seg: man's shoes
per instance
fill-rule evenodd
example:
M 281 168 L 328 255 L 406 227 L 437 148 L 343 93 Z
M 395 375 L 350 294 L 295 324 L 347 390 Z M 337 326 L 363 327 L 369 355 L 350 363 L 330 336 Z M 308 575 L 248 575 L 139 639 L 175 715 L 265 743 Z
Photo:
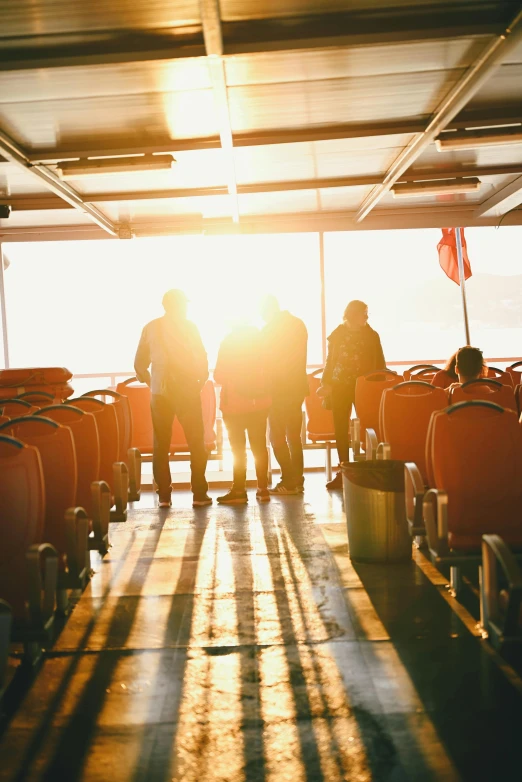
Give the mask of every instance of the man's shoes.
M 170 508 L 172 505 L 172 503 L 170 499 L 168 500 L 160 500 L 159 503 L 159 508 Z
M 285 486 L 281 480 L 275 487 L 269 490 L 269 493 L 272 495 L 286 496 L 287 495 L 295 495 L 299 493 L 299 489 L 295 487 L 290 488 Z
M 212 498 L 205 493 L 203 494 L 194 494 L 192 506 L 195 507 L 207 506 L 212 504 Z
M 329 490 L 343 490 L 343 484 L 342 473 L 339 471 L 332 480 L 326 483 L 326 488 Z
M 235 505 L 248 504 L 248 499 L 246 491 L 240 491 L 232 489 L 226 494 L 217 498 L 217 502 L 220 504 Z
M 261 503 L 265 503 L 270 502 L 270 493 L 268 489 L 258 489 L 256 493 L 256 497 L 257 501 Z

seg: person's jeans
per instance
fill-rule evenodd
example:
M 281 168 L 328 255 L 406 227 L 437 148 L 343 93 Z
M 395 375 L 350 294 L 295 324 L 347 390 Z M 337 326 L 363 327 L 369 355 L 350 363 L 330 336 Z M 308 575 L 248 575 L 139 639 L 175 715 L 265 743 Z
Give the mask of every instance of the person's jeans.
M 161 501 L 168 501 L 171 495 L 172 481 L 169 462 L 170 447 L 174 417 L 177 416 L 185 434 L 190 453 L 191 477 L 191 486 L 194 494 L 205 494 L 208 489 L 205 473 L 208 457 L 204 442 L 204 432 L 201 401 L 199 391 L 187 393 L 177 388 L 170 396 L 158 395 L 151 395 L 151 408 L 154 437 L 153 468 L 154 479 L 158 487 L 158 493 Z
M 356 382 L 354 378 L 353 382 L 342 384 L 332 384 L 331 405 L 333 416 L 337 450 L 339 458 L 339 463 L 349 460 L 349 424 L 351 416 L 352 406 L 355 400 L 355 386 Z
M 268 485 L 268 456 L 266 434 L 268 410 L 239 414 L 225 414 L 224 418 L 233 455 L 233 489 L 241 492 L 246 490 L 247 459 L 246 446 L 246 433 L 248 432 L 249 444 L 254 457 L 258 489 L 266 489 Z
M 274 397 L 272 399 L 272 406 L 269 413 L 270 438 L 275 457 L 281 469 L 281 478 L 283 485 L 287 488 L 293 488 L 301 486 L 304 481 L 304 467 L 303 450 L 301 438 L 302 420 L 302 410 L 303 398 Z

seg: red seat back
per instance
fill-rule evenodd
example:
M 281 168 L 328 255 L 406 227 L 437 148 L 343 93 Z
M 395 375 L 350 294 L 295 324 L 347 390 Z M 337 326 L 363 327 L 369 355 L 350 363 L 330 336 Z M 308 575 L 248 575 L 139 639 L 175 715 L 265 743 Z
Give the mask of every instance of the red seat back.
M 481 536 L 487 533 L 500 534 L 510 545 L 522 546 L 522 431 L 516 413 L 487 402 L 477 400 L 456 405 L 434 414 L 430 427 L 428 457 L 433 475 L 433 486 L 448 493 L 448 527 L 450 547 L 456 550 L 480 550 Z
M 473 381 L 469 381 L 461 386 L 457 387 L 452 391 L 450 400 L 451 404 L 473 400 L 480 400 L 489 401 L 507 409 L 517 410 L 517 405 L 513 388 L 510 386 L 500 384 L 497 380 L 480 379 Z
M 402 461 L 411 461 L 416 463 L 427 485 L 428 484 L 425 457 L 426 441 L 429 423 L 433 412 L 443 409 L 448 405 L 447 395 L 444 390 L 420 381 L 409 381 L 384 391 L 381 403 L 381 431 L 384 441 L 391 445 L 391 458 Z
M 26 571 L 26 552 L 30 546 L 44 541 L 44 525 L 45 503 L 44 481 L 40 456 L 37 449 L 2 433 L 0 439 L 0 532 L 1 536 L 0 555 L 0 597 L 9 603 L 16 618 L 22 619 L 25 615 L 25 603 L 27 596 Z
M 117 385 L 116 390 L 127 398 L 130 406 L 132 421 L 132 447 L 136 447 L 143 453 L 153 453 L 153 432 L 150 408 L 150 388 L 144 384 L 139 384 L 134 377 L 124 382 Z M 205 443 L 207 450 L 211 451 L 215 447 L 216 437 L 214 429 L 216 417 L 216 397 L 214 384 L 210 379 L 202 388 L 201 395 Z M 189 450 L 185 435 L 176 417 L 173 427 L 170 452 L 185 452 Z
M 32 415 L 36 412 L 38 408 L 34 406 L 28 401 L 17 399 L 0 399 L 0 410 L 4 416 L 5 415 L 11 418 L 23 416 Z
M 439 370 L 430 381 L 432 385 L 441 388 L 447 388 L 454 383 L 458 381 L 458 377 L 457 379 L 451 376 L 447 371 L 443 370 Z
M 522 361 L 518 361 L 506 368 L 506 372 L 512 377 L 513 386 L 519 386 L 522 382 Z
M 76 452 L 78 476 L 76 505 L 83 507 L 91 518 L 92 516 L 91 482 L 99 480 L 100 464 L 100 450 L 98 432 L 95 416 L 74 406 L 61 404 L 40 409 L 39 415 L 50 419 L 68 427 L 72 432 Z
M 355 402 L 356 414 L 360 421 L 361 436 L 364 440 L 364 433 L 367 428 L 373 428 L 375 431 L 379 440 L 381 439 L 379 418 L 381 398 L 385 390 L 403 382 L 403 376 L 395 373 L 389 370 L 380 370 L 357 378 L 355 394 Z
M 335 442 L 333 415 L 332 411 L 324 408 L 322 404 L 322 400 L 316 393 L 321 383 L 317 375 L 322 374 L 323 370 L 321 369 L 309 375 L 308 374 L 309 393 L 305 400 L 305 407 L 307 414 L 307 431 L 309 439 L 313 442 L 323 441 L 328 441 Z
M 98 431 L 100 454 L 100 461 L 99 478 L 104 481 L 112 488 L 114 482 L 113 477 L 113 464 L 119 460 L 119 454 L 120 446 L 118 422 L 114 405 L 106 404 L 102 401 L 94 398 L 85 396 L 72 399 L 67 401 L 67 405 L 71 405 L 94 415 Z
M 64 517 L 67 509 L 75 506 L 77 489 L 77 463 L 73 437 L 70 429 L 44 417 L 34 416 L 14 419 L 1 427 L 0 432 L 11 434 L 25 443 L 36 447 L 40 454 L 45 484 L 46 507 L 45 512 L 45 541 L 51 543 L 62 557 L 62 564 L 66 548 L 66 541 Z
M 132 438 L 132 417 L 130 404 L 128 398 L 118 392 L 111 389 L 89 391 L 82 396 L 87 397 L 100 398 L 100 396 L 105 397 L 102 401 L 108 401 L 109 404 L 113 404 L 118 422 L 119 440 L 119 456 L 117 460 L 127 462 L 128 456 L 128 451 L 131 446 Z
M 415 375 L 425 370 L 437 373 L 438 369 L 435 365 L 429 364 L 417 364 L 404 371 L 403 374 L 404 379 L 406 382 L 413 379 Z
M 513 387 L 513 378 L 511 374 L 503 370 L 493 367 L 488 367 L 487 378 L 491 378 L 496 380 L 502 384 L 509 387 Z

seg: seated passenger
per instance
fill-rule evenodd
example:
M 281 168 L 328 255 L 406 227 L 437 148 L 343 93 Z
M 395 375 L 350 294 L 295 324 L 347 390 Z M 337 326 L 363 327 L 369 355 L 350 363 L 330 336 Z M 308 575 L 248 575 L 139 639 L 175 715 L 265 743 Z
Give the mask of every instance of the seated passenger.
M 482 351 L 476 348 L 469 346 L 458 349 L 456 356 L 456 365 L 455 367 L 459 382 L 452 384 L 449 388 L 450 393 L 455 388 L 467 382 L 484 377 L 487 371 L 483 356 Z
M 246 432 L 254 458 L 258 488 L 256 496 L 259 502 L 269 502 L 268 481 L 267 421 L 271 400 L 267 390 L 266 377 L 266 362 L 261 335 L 257 328 L 246 326 L 237 326 L 222 342 L 219 351 L 214 376 L 215 382 L 221 385 L 220 400 L 220 407 L 227 430 L 233 455 L 233 485 L 228 493 L 218 498 L 219 504 L 246 504 L 248 500 L 246 490 L 247 459 L 246 448 Z
M 458 377 L 455 369 L 457 352 L 457 350 L 448 360 L 443 369 L 438 371 L 432 379 L 431 384 L 442 389 L 448 388 L 452 383 L 458 383 Z

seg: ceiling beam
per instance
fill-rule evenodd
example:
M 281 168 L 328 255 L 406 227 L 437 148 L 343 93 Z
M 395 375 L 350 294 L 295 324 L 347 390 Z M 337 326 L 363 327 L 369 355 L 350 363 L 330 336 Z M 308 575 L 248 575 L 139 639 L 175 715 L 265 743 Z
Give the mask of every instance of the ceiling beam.
M 400 177 L 418 158 L 421 154 L 443 130 L 447 128 L 452 119 L 468 104 L 471 99 L 501 64 L 507 55 L 522 39 L 522 8 L 519 2 L 519 9 L 517 14 L 501 33 L 497 35 L 484 49 L 480 56 L 448 93 L 423 132 L 416 135 L 400 154 L 380 184 L 374 188 L 361 205 L 357 215 L 357 220 L 362 221 L 390 190 Z
M 370 186 L 382 182 L 383 173 L 369 175 L 275 181 L 244 184 L 237 186 L 238 195 L 242 195 L 307 190 Z M 174 199 L 182 198 L 222 196 L 228 193 L 227 185 L 220 186 L 162 190 L 124 191 L 82 194 L 83 202 L 90 203 Z M 505 176 L 522 173 L 522 163 L 509 165 L 423 170 L 410 170 L 400 177 L 399 182 L 427 181 L 468 177 Z M 67 206 L 59 197 L 42 193 L 29 193 L 13 195 L 0 195 L 0 204 L 8 204 L 16 211 L 31 211 L 63 208 Z
M 475 215 L 478 217 L 501 216 L 514 209 L 522 204 L 522 176 L 517 178 L 513 181 L 493 194 L 475 210 Z
M 429 116 L 416 118 L 408 118 L 398 121 L 391 121 L 364 123 L 343 123 L 267 130 L 247 131 L 233 133 L 233 147 L 251 147 L 290 143 L 303 143 L 321 141 L 416 134 L 422 132 L 429 121 Z M 109 155 L 117 156 L 205 150 L 220 148 L 221 144 L 220 136 L 172 139 L 163 137 L 152 139 L 148 138 L 142 142 L 137 142 L 136 138 L 94 142 L 82 145 L 63 145 L 58 148 L 48 148 L 26 151 L 26 157 L 32 162 L 46 162 Z M 519 104 L 509 106 L 503 106 L 485 110 L 464 111 L 448 124 L 446 130 L 459 130 L 467 127 L 480 128 L 495 125 L 504 125 L 522 123 L 522 112 Z
M 223 44 L 219 0 L 199 0 L 199 4 L 209 71 L 213 89 L 214 100 L 217 116 L 221 147 L 225 160 L 225 167 L 227 174 L 227 187 L 231 202 L 233 221 L 239 223 L 239 206 L 233 144 L 233 138 L 228 97 L 225 68 L 223 58 Z
M 116 235 L 118 229 L 101 211 L 91 204 L 84 202 L 79 194 L 70 186 L 61 180 L 54 171 L 41 164 L 32 164 L 27 158 L 23 150 L 6 134 L 0 130 L 0 152 L 8 161 L 39 179 L 50 191 L 59 196 L 61 200 L 83 213 L 88 215 L 96 224 L 112 235 Z
M 235 55 L 244 53 L 392 43 L 500 34 L 508 23 L 509 4 L 490 2 L 478 2 L 474 5 L 457 1 L 453 3 L 383 9 L 365 9 L 301 16 L 221 22 L 223 55 Z M 78 31 L 53 36 L 52 42 L 45 36 L 3 38 L 3 55 L 0 61 L 0 70 L 7 71 L 106 64 L 205 56 L 208 52 L 204 42 L 205 34 L 201 24 L 145 30 Z

